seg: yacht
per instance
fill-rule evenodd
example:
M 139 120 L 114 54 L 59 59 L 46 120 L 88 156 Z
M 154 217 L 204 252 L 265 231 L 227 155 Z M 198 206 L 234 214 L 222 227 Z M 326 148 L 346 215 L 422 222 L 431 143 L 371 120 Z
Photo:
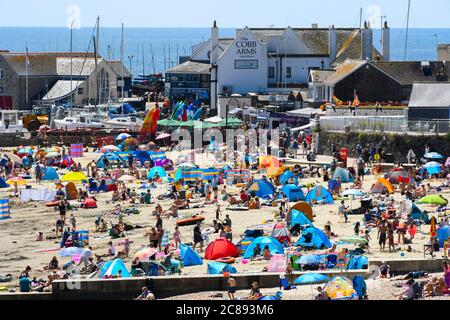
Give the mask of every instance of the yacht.
M 112 119 L 104 120 L 103 122 L 106 129 L 125 129 L 131 132 L 139 132 L 141 129 L 144 121 L 139 118 L 135 116 L 128 116 L 126 117 L 119 117 Z
M 54 119 L 55 128 L 69 131 L 73 131 L 79 129 L 103 128 L 104 126 L 100 119 L 91 115 L 85 114 L 87 115 L 82 115 L 70 116 L 63 119 Z
M 20 116 L 18 111 L 10 110 L 1 110 L 0 113 L 0 133 L 5 133 L 28 132 L 28 130 L 23 127 L 23 123 Z

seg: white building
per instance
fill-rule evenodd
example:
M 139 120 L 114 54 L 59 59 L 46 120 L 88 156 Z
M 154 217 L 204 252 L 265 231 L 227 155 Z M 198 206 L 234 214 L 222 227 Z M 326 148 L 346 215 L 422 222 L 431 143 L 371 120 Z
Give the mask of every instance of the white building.
M 220 39 L 218 28 L 215 22 L 211 30 L 211 40 L 193 46 L 189 61 L 174 68 L 166 71 L 166 76 L 177 72 L 177 81 L 181 70 L 186 70 L 191 75 L 197 72 L 202 74 L 206 72 L 205 66 L 209 65 L 210 85 L 210 105 L 212 109 L 219 108 L 218 113 L 223 116 L 227 111 L 217 105 L 218 96 L 230 96 L 234 94 L 246 95 L 250 93 L 265 94 L 287 93 L 307 87 L 308 79 L 311 70 L 320 70 L 327 69 L 348 59 L 389 60 L 390 49 L 389 44 L 390 31 L 386 24 L 383 30 L 383 55 L 376 50 L 373 45 L 373 32 L 367 22 L 363 29 L 345 28 L 319 28 L 315 25 L 311 28 L 249 28 L 237 29 L 235 39 Z M 167 77 L 167 88 L 171 91 L 171 77 Z M 198 65 L 198 71 L 192 69 L 193 61 Z M 177 88 L 185 85 L 177 82 Z

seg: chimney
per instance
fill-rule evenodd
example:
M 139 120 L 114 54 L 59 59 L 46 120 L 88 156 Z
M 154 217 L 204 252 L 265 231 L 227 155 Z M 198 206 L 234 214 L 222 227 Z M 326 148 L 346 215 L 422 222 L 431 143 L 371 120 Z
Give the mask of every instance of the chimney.
M 329 29 L 329 60 L 330 58 L 329 64 L 331 65 L 336 59 L 337 53 L 336 34 L 336 30 L 333 24 Z
M 373 31 L 371 28 L 370 23 L 366 21 L 364 24 L 364 28 L 361 31 L 361 59 L 364 60 L 368 59 L 369 61 L 373 60 Z
M 212 28 L 211 31 L 211 37 L 210 41 L 211 47 L 210 52 L 210 60 L 212 65 L 216 65 L 217 63 L 218 57 L 217 50 L 216 50 L 219 44 L 219 30 L 217 26 L 217 22 L 215 20 Z
M 390 61 L 390 29 L 388 26 L 387 20 L 386 22 L 385 20 L 384 26 L 382 30 L 382 54 L 385 61 Z

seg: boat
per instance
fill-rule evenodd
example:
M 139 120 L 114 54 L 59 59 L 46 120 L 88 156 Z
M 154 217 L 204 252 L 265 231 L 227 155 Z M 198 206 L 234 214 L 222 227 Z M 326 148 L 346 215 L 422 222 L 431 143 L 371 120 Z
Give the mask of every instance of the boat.
M 135 116 L 130 116 L 126 117 L 119 117 L 114 119 L 104 120 L 103 123 L 106 129 L 125 129 L 131 132 L 138 132 L 142 129 L 143 120 Z
M 104 126 L 100 119 L 86 114 L 87 115 L 82 115 L 70 116 L 63 119 L 54 119 L 55 128 L 64 130 L 71 131 L 79 129 L 88 129 L 103 128 Z
M 0 113 L 0 132 L 3 133 L 29 132 L 28 131 L 27 129 L 23 127 L 23 123 L 18 111 L 8 110 L 1 110 Z

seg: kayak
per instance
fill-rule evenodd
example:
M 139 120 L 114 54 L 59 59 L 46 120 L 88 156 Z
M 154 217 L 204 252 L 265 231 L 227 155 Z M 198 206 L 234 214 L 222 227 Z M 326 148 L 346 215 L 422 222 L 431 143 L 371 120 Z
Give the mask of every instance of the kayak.
M 55 207 L 59 206 L 60 201 L 50 201 L 52 202 L 47 202 L 46 205 L 46 207 Z
M 177 226 L 188 226 L 197 224 L 199 222 L 203 222 L 205 219 L 205 217 L 201 216 L 194 216 L 186 219 L 180 220 L 179 219 L 176 223 Z

